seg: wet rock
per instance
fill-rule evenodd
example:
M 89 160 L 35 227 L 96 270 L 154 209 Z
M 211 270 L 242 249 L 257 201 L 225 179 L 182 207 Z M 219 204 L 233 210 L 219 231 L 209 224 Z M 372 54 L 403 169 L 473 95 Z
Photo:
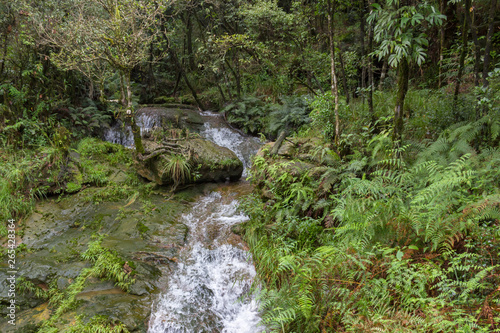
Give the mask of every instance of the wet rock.
M 16 324 L 17 325 L 13 326 L 6 321 L 8 320 L 0 320 L 0 332 L 19 333 L 36 333 L 38 329 L 42 322 L 48 320 L 50 316 L 50 311 L 48 307 L 48 301 L 30 309 L 22 311 L 16 313 Z
M 19 275 L 28 280 L 36 284 L 42 283 L 47 284 L 51 281 L 51 277 L 55 276 L 57 272 L 57 268 L 45 263 L 39 262 L 28 262 L 21 266 L 19 270 Z
M 0 323 L 7 319 L 5 316 L 9 313 L 9 309 L 7 308 L 10 304 L 10 300 L 13 299 L 9 296 L 13 291 L 12 285 L 17 287 L 17 283 L 12 284 L 12 283 L 6 279 L 12 276 L 8 274 L 0 271 Z M 35 307 L 44 302 L 44 300 L 39 299 L 35 297 L 32 293 L 26 293 L 22 294 L 15 290 L 15 304 L 17 308 L 22 310 Z
M 139 280 L 130 287 L 129 293 L 133 295 L 142 296 L 149 295 L 154 289 L 153 285 L 145 281 Z
M 180 128 L 185 128 L 196 131 L 203 126 L 204 121 L 197 110 L 186 105 L 176 104 L 170 104 L 162 106 L 149 106 L 141 108 L 137 111 L 138 116 L 143 115 L 147 115 L 155 117 L 159 120 L 161 127 L 167 128 L 171 127 Z
M 295 153 L 295 145 L 292 143 L 288 141 L 284 141 L 277 153 L 279 156 L 286 157 L 292 157 Z
M 180 140 L 176 143 L 180 150 L 185 151 L 184 155 L 190 155 L 191 161 L 191 177 L 188 179 L 184 179 L 184 183 L 192 183 L 217 182 L 229 180 L 234 181 L 240 179 L 243 171 L 243 164 L 233 152 L 227 148 L 219 146 L 207 140 L 200 138 L 188 138 L 190 139 Z M 164 172 L 170 158 L 175 155 L 180 153 L 176 150 L 168 150 L 156 156 L 146 160 L 136 160 L 135 164 L 137 172 L 143 177 L 160 185 L 169 184 L 174 184 L 175 180 L 169 173 Z M 162 147 L 162 145 L 148 140 L 142 140 L 146 150 L 152 152 Z
M 274 144 L 274 142 L 270 142 L 265 144 L 257 151 L 256 156 L 261 157 L 265 157 L 271 150 Z
M 147 325 L 151 310 L 150 308 L 151 300 L 150 296 L 139 296 L 126 293 L 117 288 L 113 287 L 108 289 L 104 288 L 97 290 L 83 292 L 77 295 L 77 299 L 82 303 L 76 313 L 69 314 L 69 316 L 84 313 L 86 318 L 91 318 L 94 316 L 99 315 L 108 317 L 110 321 L 119 321 L 126 325 L 128 330 L 132 332 L 147 332 Z
M 69 286 L 70 284 L 70 280 L 66 278 L 62 277 L 61 277 L 57 279 L 57 284 L 56 282 L 57 287 L 59 290 L 63 290 Z
M 162 274 L 158 266 L 162 263 L 133 261 L 134 253 L 142 251 L 157 252 L 170 257 L 175 257 L 185 242 L 188 230 L 187 226 L 177 221 L 179 215 L 188 207 L 188 203 L 181 202 L 154 195 L 148 196 L 148 204 L 155 209 L 147 211 L 143 210 L 143 203 L 139 200 L 127 206 L 127 202 L 103 202 L 98 205 L 82 200 L 86 195 L 86 190 L 74 195 L 66 196 L 60 200 L 53 198 L 38 203 L 33 214 L 24 221 L 25 226 L 23 241 L 29 250 L 18 254 L 18 275 L 35 284 L 45 288 L 54 282 L 59 290 L 64 290 L 75 280 L 84 268 L 91 267 L 91 263 L 81 259 L 80 254 L 86 250 L 92 234 L 97 232 L 109 235 L 102 241 L 102 246 L 117 252 L 120 257 L 130 262 L 136 283 L 131 286 L 130 295 L 115 287 L 113 282 L 96 279 L 89 280 L 87 288 L 78 296 L 82 303 L 75 312 L 89 317 L 97 313 L 105 314 L 114 311 L 114 304 L 120 304 L 118 309 L 111 317 L 127 323 L 129 330 L 146 331 L 151 299 L 159 290 L 158 284 Z M 38 316 L 39 311 L 35 313 L 33 309 L 47 300 L 36 298 L 31 292 L 23 293 L 17 292 L 16 297 L 19 317 L 23 313 L 28 321 L 31 316 Z M 5 285 L 7 276 L 4 270 L 0 270 L 0 327 L 0 332 L 8 332 L 1 328 L 5 317 L 9 286 Z M 137 228 L 138 220 L 144 225 L 148 237 L 142 238 Z M 199 193 L 192 192 L 184 194 L 187 199 Z M 134 306 L 126 303 L 138 304 L 140 310 L 137 315 Z M 39 323 L 38 319 L 32 318 L 31 323 Z M 67 317 L 70 321 L 75 319 Z

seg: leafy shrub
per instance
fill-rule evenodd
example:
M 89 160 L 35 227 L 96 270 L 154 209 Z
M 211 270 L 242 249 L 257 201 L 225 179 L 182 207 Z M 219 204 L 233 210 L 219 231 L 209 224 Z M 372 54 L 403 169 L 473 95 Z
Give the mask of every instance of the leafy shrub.
M 256 97 L 248 96 L 239 101 L 228 105 L 220 111 L 225 112 L 228 121 L 245 132 L 251 134 L 264 133 L 271 137 L 275 137 L 283 130 L 290 132 L 296 131 L 302 126 L 310 121 L 309 116 L 310 110 L 307 98 L 296 96 L 282 97 L 279 104 L 267 103 Z
M 123 164 L 127 165 L 131 163 L 131 153 L 122 146 L 117 144 L 108 143 L 95 138 L 86 138 L 79 142 L 77 149 L 81 156 L 80 167 L 84 178 L 82 182 L 102 186 L 108 183 L 108 177 L 111 172 L 110 166 L 114 166 L 118 164 Z
M 265 124 L 264 120 L 269 112 L 269 106 L 264 103 L 261 99 L 251 96 L 246 96 L 240 101 L 229 104 L 222 109 L 221 112 L 225 113 L 228 121 L 245 132 L 251 134 L 256 134 L 263 131 Z
M 99 161 L 108 161 L 111 165 L 122 164 L 126 164 L 131 163 L 131 155 L 129 151 L 124 147 L 120 145 L 107 142 L 94 138 L 85 138 L 79 142 L 77 150 L 81 155 L 83 157 Z
M 269 123 L 267 133 L 274 135 L 278 135 L 280 131 L 294 132 L 300 129 L 300 127 L 310 122 L 309 114 L 311 111 L 307 98 L 297 96 L 281 97 L 281 104 L 274 106 L 272 111 L 269 116 Z

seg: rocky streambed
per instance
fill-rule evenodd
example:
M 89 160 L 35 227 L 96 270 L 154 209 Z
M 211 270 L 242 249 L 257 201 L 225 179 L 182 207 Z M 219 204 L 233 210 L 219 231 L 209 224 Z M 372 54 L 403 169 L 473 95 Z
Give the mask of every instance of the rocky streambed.
M 238 212 L 238 198 L 251 190 L 247 182 L 225 183 L 239 177 L 249 165 L 250 157 L 259 147 L 258 141 L 228 128 L 216 114 L 200 113 L 187 109 L 168 110 L 156 107 L 142 110 L 142 129 L 146 141 L 151 138 L 151 129 L 176 130 L 199 134 L 185 144 L 190 147 L 197 146 L 200 164 L 210 165 L 207 169 L 197 168 L 209 183 L 188 185 L 174 194 L 168 186 L 161 186 L 165 181 L 151 177 L 131 179 L 130 173 L 137 169 L 131 166 L 115 166 L 107 171 L 107 186 L 96 187 L 86 183 L 83 176 L 76 194 L 50 197 L 38 203 L 33 214 L 20 223 L 17 261 L 16 326 L 9 325 L 6 316 L 8 298 L 7 269 L 4 263 L 0 274 L 0 297 L 1 309 L 0 332 L 37 332 L 49 322 L 57 332 L 63 332 L 70 327 L 83 327 L 97 317 L 112 326 L 122 324 L 131 332 L 257 332 L 259 319 L 257 305 L 249 292 L 251 282 L 255 274 L 246 246 L 239 236 L 233 233 L 234 226 L 245 221 L 246 217 Z M 73 287 L 89 269 L 95 269 L 99 262 L 85 259 L 90 245 L 97 245 L 102 254 L 114 259 L 113 266 L 118 272 L 87 276 L 79 290 Z M 117 126 L 106 133 L 107 140 L 126 145 L 130 137 L 126 130 Z M 115 276 L 123 276 L 132 282 L 124 289 Z M 68 302 L 70 303 L 64 311 L 57 310 Z M 210 161 L 225 161 L 218 164 Z

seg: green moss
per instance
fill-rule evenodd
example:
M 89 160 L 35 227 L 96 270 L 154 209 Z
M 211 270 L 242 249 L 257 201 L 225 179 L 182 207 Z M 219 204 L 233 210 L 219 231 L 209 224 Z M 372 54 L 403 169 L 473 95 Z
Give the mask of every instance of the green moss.
M 119 201 L 128 198 L 138 191 L 127 185 L 118 185 L 113 183 L 103 188 L 90 188 L 85 190 L 82 200 L 87 201 L 93 202 L 98 204 L 104 201 Z
M 154 99 L 154 103 L 157 104 L 175 103 L 176 102 L 175 97 L 159 96 Z
M 82 187 L 81 183 L 79 183 L 69 182 L 66 186 L 66 191 L 69 193 L 74 193 L 79 191 Z
M 127 333 L 129 332 L 124 324 L 118 321 L 111 320 L 108 316 L 97 315 L 88 320 L 85 324 L 83 316 L 78 316 L 74 325 L 68 328 L 65 332 L 70 333 L 93 333 L 97 332 L 102 333 Z
M 136 226 L 137 231 L 138 230 L 142 237 L 150 230 L 147 226 L 142 223 L 142 221 L 139 221 Z
M 120 145 L 107 142 L 94 138 L 87 138 L 80 141 L 77 147 L 77 151 L 81 154 L 82 159 L 90 159 L 96 161 L 105 161 L 112 165 L 123 164 L 130 164 L 132 161 L 131 151 Z

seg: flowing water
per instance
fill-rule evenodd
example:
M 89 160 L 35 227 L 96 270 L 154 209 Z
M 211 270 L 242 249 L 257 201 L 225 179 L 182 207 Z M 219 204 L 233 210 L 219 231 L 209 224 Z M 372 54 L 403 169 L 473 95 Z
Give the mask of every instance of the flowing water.
M 241 240 L 230 231 L 231 225 L 245 221 L 248 218 L 237 211 L 238 202 L 236 198 L 239 194 L 232 185 L 229 191 L 216 191 L 204 196 L 195 204 L 190 213 L 183 216 L 184 222 L 190 229 L 188 243 L 181 251 L 177 270 L 169 276 L 168 287 L 153 306 L 153 313 L 150 320 L 148 333 L 164 332 L 175 333 L 206 332 L 249 333 L 260 332 L 259 323 L 258 305 L 249 292 L 251 283 L 255 273 L 250 256 Z
M 108 129 L 104 133 L 104 139 L 109 142 L 120 144 L 126 147 L 132 147 L 134 143 L 132 131 L 129 126 L 124 126 L 122 122 L 118 121 L 117 123 Z M 140 113 L 137 118 L 137 123 L 140 128 L 141 135 L 151 130 L 152 128 L 161 126 L 161 121 L 160 117 L 156 114 Z
M 250 185 L 244 181 L 236 183 L 219 185 L 218 189 L 199 198 L 189 213 L 182 216 L 183 222 L 190 230 L 186 246 L 179 252 L 177 269 L 165 272 L 168 277 L 167 286 L 152 306 L 152 313 L 149 324 L 149 333 L 254 333 L 262 331 L 257 303 L 250 292 L 250 287 L 255 274 L 255 270 L 245 244 L 240 237 L 231 232 L 231 226 L 244 222 L 249 219 L 238 210 L 238 197 L 251 191 Z M 260 144 L 257 139 L 244 136 L 229 128 L 217 113 L 204 112 L 200 114 L 205 121 L 204 127 L 200 133 L 205 138 L 221 146 L 229 148 L 244 162 L 244 176 L 250 164 L 251 157 L 257 150 Z M 116 127 L 106 133 L 106 140 L 128 146 L 133 144 L 131 133 Z M 143 113 L 138 120 L 142 131 L 147 131 L 159 124 L 156 116 Z
M 232 129 L 228 127 L 222 119 L 220 114 L 209 112 L 203 112 L 202 115 L 205 120 L 204 127 L 200 134 L 204 137 L 220 146 L 228 148 L 234 152 L 244 165 L 243 177 L 247 177 L 247 170 L 249 169 L 251 162 L 251 158 L 257 151 L 260 145 L 260 140 L 254 137 L 244 136 Z

